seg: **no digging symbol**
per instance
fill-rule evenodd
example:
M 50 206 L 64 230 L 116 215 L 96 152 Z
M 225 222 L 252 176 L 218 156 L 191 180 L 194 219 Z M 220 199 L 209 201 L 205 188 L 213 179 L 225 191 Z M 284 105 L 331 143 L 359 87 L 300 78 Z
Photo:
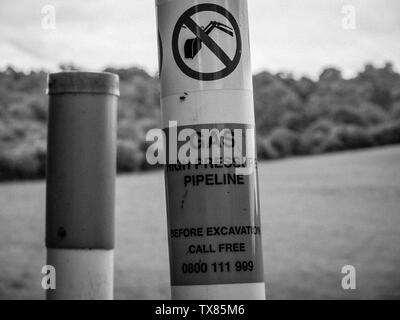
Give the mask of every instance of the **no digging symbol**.
M 177 64 L 184 74 L 192 78 L 203 81 L 212 81 L 221 79 L 227 76 L 233 72 L 240 62 L 242 46 L 239 26 L 231 13 L 221 6 L 214 4 L 201 4 L 190 8 L 179 18 L 174 29 L 172 42 L 172 46 L 174 58 Z M 205 46 L 214 54 L 215 58 L 220 60 L 225 65 L 223 69 L 212 72 L 202 72 L 202 70 L 195 70 L 188 66 L 182 57 L 179 47 L 179 36 L 183 28 L 188 28 L 195 36 L 195 38 L 186 40 L 184 50 L 184 59 L 195 59 L 201 52 L 202 47 Z M 232 59 L 224 50 L 223 46 L 214 41 L 209 35 L 214 30 L 225 33 L 232 37 L 232 41 L 236 41 L 236 51 Z M 207 26 L 203 28 L 196 23 L 192 18 L 192 16 L 204 11 L 209 11 L 220 14 L 228 20 L 232 27 L 217 21 L 211 21 Z

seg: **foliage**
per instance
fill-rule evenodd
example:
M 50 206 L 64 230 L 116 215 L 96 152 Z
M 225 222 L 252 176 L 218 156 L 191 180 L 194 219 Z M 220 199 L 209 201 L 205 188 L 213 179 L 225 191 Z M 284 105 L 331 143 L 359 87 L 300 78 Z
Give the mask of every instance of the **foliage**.
M 367 64 L 364 69 L 353 78 L 347 79 L 342 77 L 340 70 L 333 68 L 325 68 L 317 80 L 304 77 L 297 79 L 290 74 L 262 72 L 253 76 L 256 127 L 257 131 L 257 151 L 260 159 L 275 159 L 289 156 L 321 153 L 400 143 L 400 76 L 389 62 L 383 68 Z M 46 142 L 48 109 L 45 92 L 47 74 L 42 71 L 33 71 L 27 74 L 8 67 L 0 73 L 0 180 L 44 178 L 45 174 Z M 129 172 L 150 168 L 145 159 L 146 146 L 145 137 L 148 130 L 159 126 L 161 116 L 159 101 L 159 80 L 140 68 L 133 67 L 125 69 L 108 68 L 104 71 L 119 74 L 121 96 L 119 100 L 118 115 L 118 127 L 117 164 L 119 172 Z M 70 64 L 60 65 L 60 70 L 79 70 L 80 68 Z

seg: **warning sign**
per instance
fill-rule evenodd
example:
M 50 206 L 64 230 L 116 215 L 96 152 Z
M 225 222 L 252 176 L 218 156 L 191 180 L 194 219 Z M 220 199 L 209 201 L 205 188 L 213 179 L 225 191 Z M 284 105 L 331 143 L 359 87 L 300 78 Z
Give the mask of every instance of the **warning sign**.
M 165 97 L 173 95 L 208 90 L 252 90 L 252 84 L 247 15 L 242 13 L 247 11 L 246 3 L 241 0 L 222 1 L 218 0 L 210 0 L 205 3 L 194 3 L 190 1 L 161 1 L 157 8 L 158 22 L 158 29 L 160 33 L 160 41 L 163 45 L 163 55 L 161 81 L 161 96 Z
M 211 284 L 244 283 L 263 282 L 263 268 L 257 178 L 256 169 L 245 175 L 244 170 L 237 170 L 256 164 L 250 161 L 255 158 L 255 154 L 244 162 L 233 161 L 228 163 L 211 164 L 167 164 L 165 170 L 166 179 L 168 226 L 172 285 L 188 285 Z M 245 132 L 249 126 L 241 124 L 210 124 L 178 127 L 178 132 L 189 128 L 199 132 L 204 128 L 230 131 L 241 130 Z M 169 136 L 168 128 L 165 135 Z M 236 144 L 235 139 L 231 143 Z M 244 136 L 243 141 L 247 140 Z
M 184 12 L 177 22 L 173 33 L 172 46 L 174 58 L 180 69 L 188 76 L 195 79 L 205 81 L 210 81 L 222 79 L 233 72 L 239 63 L 241 56 L 241 50 L 242 46 L 239 26 L 234 17 L 228 10 L 218 5 L 206 3 L 194 6 Z M 203 45 L 215 56 L 213 58 L 219 60 L 223 65 L 222 69 L 209 72 L 205 72 L 206 67 L 205 63 L 197 63 L 197 71 L 189 65 L 187 60 L 192 59 L 196 59 L 201 60 L 205 51 Z M 193 20 L 193 16 L 198 15 L 203 12 L 219 13 L 219 21 L 212 20 L 205 26 L 201 26 Z M 184 44 L 183 51 L 180 47 L 179 36 L 186 28 L 193 34 L 193 38 L 187 39 Z M 214 32 L 224 33 L 231 37 L 219 43 L 210 36 Z M 234 42 L 235 49 L 232 57 L 230 58 L 229 49 L 233 45 L 228 42 Z M 227 24 L 224 24 L 225 20 L 227 20 Z M 211 65 L 215 66 L 216 62 Z M 184 54 L 182 57 L 182 50 Z
M 265 293 L 258 188 L 253 91 L 250 55 L 247 0 L 156 0 L 160 49 L 162 46 L 161 77 L 161 100 L 164 152 L 168 231 L 172 299 L 265 299 Z

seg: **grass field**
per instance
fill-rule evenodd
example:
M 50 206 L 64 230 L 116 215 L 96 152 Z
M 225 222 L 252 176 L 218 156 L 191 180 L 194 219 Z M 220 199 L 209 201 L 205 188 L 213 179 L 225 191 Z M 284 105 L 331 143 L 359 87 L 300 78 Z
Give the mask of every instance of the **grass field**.
M 400 146 L 363 151 L 286 160 L 260 164 L 259 172 L 264 254 L 264 263 L 268 297 L 273 299 L 288 298 L 300 299 L 323 298 L 400 298 Z M 164 183 L 162 171 L 126 176 L 119 176 L 117 184 L 117 233 L 115 279 L 115 298 L 126 299 L 169 298 L 169 278 L 165 212 Z M 0 299 L 30 298 L 39 299 L 45 297 L 41 288 L 41 268 L 45 262 L 44 238 L 45 186 L 43 182 L 0 184 Z M 341 267 L 346 264 L 355 265 L 357 272 L 357 289 L 344 291 L 341 287 Z

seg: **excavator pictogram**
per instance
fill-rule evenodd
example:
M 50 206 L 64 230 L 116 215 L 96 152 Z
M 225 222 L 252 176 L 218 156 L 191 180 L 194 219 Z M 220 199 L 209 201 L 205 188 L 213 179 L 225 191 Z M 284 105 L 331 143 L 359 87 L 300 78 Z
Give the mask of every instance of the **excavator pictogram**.
M 202 47 L 202 40 L 198 37 L 195 38 L 186 40 L 184 47 L 184 52 L 186 60 L 187 59 L 194 59 L 194 58 L 201 49 Z M 217 29 L 226 33 L 232 37 L 234 36 L 233 30 L 234 29 L 222 23 L 216 21 L 212 21 L 204 28 L 202 28 L 204 32 L 208 35 L 215 29 Z

